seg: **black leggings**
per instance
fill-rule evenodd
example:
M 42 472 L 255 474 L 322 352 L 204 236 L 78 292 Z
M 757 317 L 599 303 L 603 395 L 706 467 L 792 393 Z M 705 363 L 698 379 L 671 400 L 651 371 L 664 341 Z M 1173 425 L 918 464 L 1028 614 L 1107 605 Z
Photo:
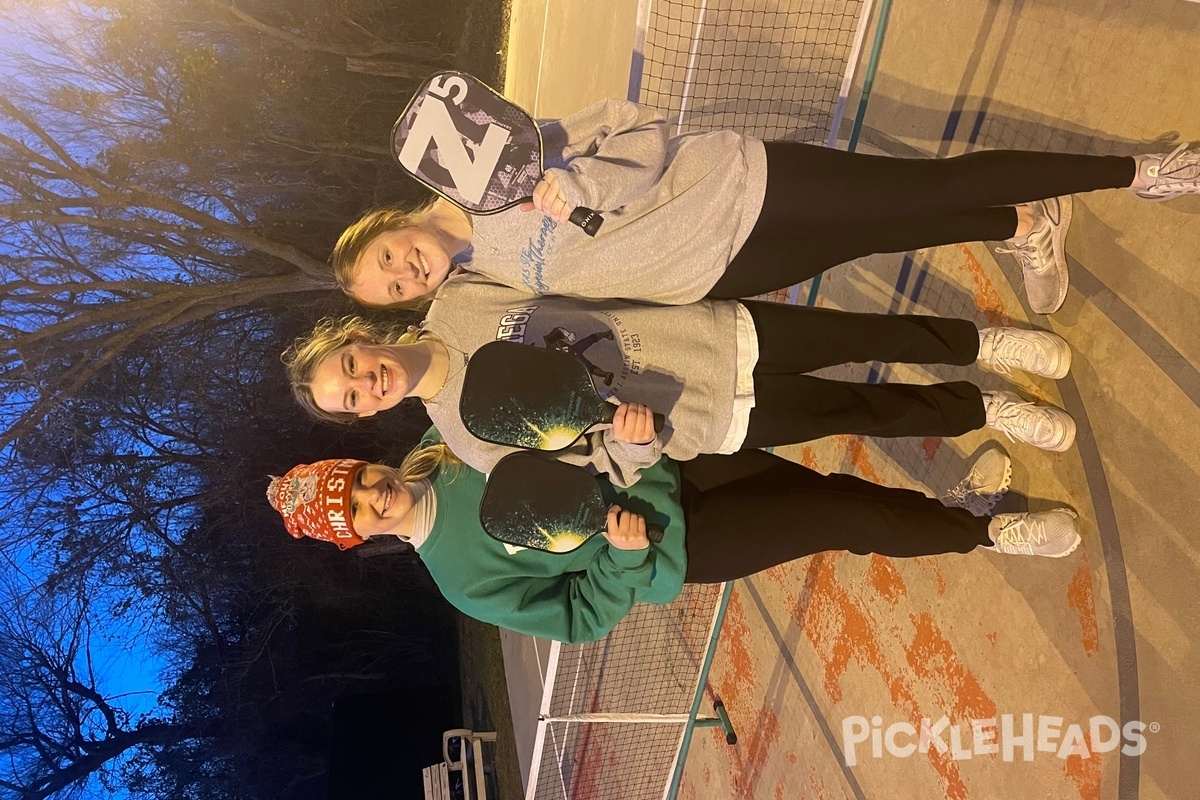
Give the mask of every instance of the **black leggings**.
M 928 385 L 856 383 L 819 378 L 802 373 L 830 366 L 873 361 L 967 365 L 976 361 L 979 346 L 978 329 L 969 320 L 913 315 L 862 314 L 768 302 L 743 301 L 755 323 L 760 355 L 754 371 L 755 406 L 751 412 L 743 449 L 799 443 L 835 434 L 856 434 L 883 437 L 920 436 L 956 436 L 984 426 L 986 416 L 980 390 L 968 381 Z
M 946 159 L 908 159 L 858 154 L 794 142 L 767 142 L 767 189 L 762 210 L 748 239 L 707 296 L 724 299 L 747 297 L 780 289 L 807 280 L 833 266 L 875 253 L 900 252 L 959 242 L 1003 240 L 1014 236 L 1017 218 L 1013 205 L 1056 196 L 1131 185 L 1136 169 L 1134 158 L 999 150 L 977 152 Z
M 706 455 L 679 464 L 686 529 L 687 583 L 713 583 L 736 579 L 816 552 L 844 550 L 857 554 L 876 553 L 894 558 L 972 551 L 976 546 L 991 546 L 987 517 L 976 517 L 961 508 L 947 506 L 917 491 L 885 487 L 843 474 L 824 475 L 764 451 L 752 450 L 726 456 Z

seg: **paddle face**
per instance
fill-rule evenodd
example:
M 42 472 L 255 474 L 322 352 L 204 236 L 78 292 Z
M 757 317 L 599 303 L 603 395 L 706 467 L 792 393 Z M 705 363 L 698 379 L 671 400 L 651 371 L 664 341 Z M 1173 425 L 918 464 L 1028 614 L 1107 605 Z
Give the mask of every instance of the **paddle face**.
M 593 535 L 606 529 L 607 507 L 595 478 L 580 468 L 531 453 L 513 453 L 500 460 L 489 475 L 480 507 L 480 521 L 485 531 L 495 539 L 512 545 L 558 553 L 571 552 Z
M 615 406 L 600 398 L 592 383 L 586 366 L 576 357 L 566 352 L 495 340 L 479 348 L 471 357 L 467 365 L 460 402 L 460 415 L 467 430 L 478 438 L 492 443 L 529 449 L 555 451 L 568 447 L 594 424 L 611 421 Z
M 391 151 L 402 167 L 421 183 L 470 213 L 496 213 L 528 199 L 542 174 L 542 145 L 540 129 L 528 114 L 473 77 L 463 72 L 449 71 L 433 75 L 425 81 L 393 128 Z

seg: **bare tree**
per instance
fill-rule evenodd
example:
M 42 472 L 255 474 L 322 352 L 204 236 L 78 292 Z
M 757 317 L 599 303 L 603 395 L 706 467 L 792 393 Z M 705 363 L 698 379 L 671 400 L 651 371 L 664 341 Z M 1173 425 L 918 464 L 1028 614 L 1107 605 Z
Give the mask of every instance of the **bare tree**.
M 32 595 L 9 582 L 3 588 L 6 613 L 0 617 L 0 759 L 5 765 L 0 782 L 0 797 L 22 800 L 78 797 L 97 784 L 110 790 L 127 779 L 121 773 L 134 751 L 213 734 L 219 726 L 183 723 L 169 717 L 145 716 L 136 719 L 102 688 L 103 676 L 97 673 L 94 635 L 86 603 L 77 597 Z
M 376 23 L 395 3 L 300 0 L 96 0 L 56 6 L 52 17 L 29 0 L 0 0 L 7 37 L 0 44 L 0 424 L 0 513 L 22 521 L 27 535 L 0 542 L 0 559 L 37 572 L 38 596 L 8 592 L 0 635 L 0 800 L 105 796 L 227 798 L 316 796 L 323 765 L 322 715 L 338 685 L 375 686 L 405 664 L 423 663 L 436 644 L 406 625 L 436 612 L 404 614 L 416 602 L 407 587 L 424 575 L 412 559 L 344 559 L 288 538 L 261 499 L 266 474 L 317 456 L 369 452 L 331 446 L 335 435 L 300 419 L 284 388 L 276 353 L 303 320 L 295 309 L 333 298 L 324 259 L 338 231 L 362 209 L 407 188 L 386 153 L 386 132 L 412 84 L 352 70 L 351 58 L 401 64 L 440 60 L 446 37 L 428 36 L 429 50 Z M 172 668 L 156 710 L 137 716 L 107 691 L 95 648 L 98 618 L 137 628 Z M 402 433 L 406 445 L 425 426 L 414 419 Z
M 81 6 L 75 19 L 60 14 L 50 26 L 32 17 L 16 23 L 32 43 L 21 49 L 9 43 L 6 62 L 19 65 L 0 98 L 0 329 L 6 344 L 0 355 L 0 384 L 9 399 L 0 418 L 0 449 L 26 434 L 143 336 L 296 292 L 331 290 L 333 285 L 322 258 L 339 227 L 370 202 L 377 173 L 391 168 L 378 145 L 357 144 L 343 137 L 318 134 L 338 113 L 285 113 L 289 102 L 327 108 L 340 90 L 313 91 L 296 71 L 296 58 L 236 40 L 223 28 L 222 58 L 213 57 L 213 41 L 183 38 L 178 31 L 139 28 L 146 21 Z M 218 2 L 224 12 L 250 13 Z M 302 120 L 302 131 L 286 120 Z

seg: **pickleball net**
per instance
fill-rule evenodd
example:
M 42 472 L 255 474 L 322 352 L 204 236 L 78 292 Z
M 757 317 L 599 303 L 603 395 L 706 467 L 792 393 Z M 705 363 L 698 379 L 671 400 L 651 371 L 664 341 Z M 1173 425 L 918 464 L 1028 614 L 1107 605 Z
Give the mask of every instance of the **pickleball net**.
M 675 132 L 732 129 L 764 139 L 824 143 L 838 131 L 874 0 L 642 0 L 651 8 L 638 32 L 630 97 L 665 112 Z
M 683 753 L 683 742 L 687 734 L 723 606 L 724 585 L 688 585 L 678 599 L 669 605 L 638 605 L 604 640 L 580 645 L 552 643 L 537 727 L 537 736 L 526 796 L 530 800 L 600 800 L 604 798 L 662 800 Z
M 687 587 L 677 601 L 665 606 L 639 605 L 602 641 L 582 645 L 551 644 L 525 800 L 671 800 L 676 794 L 729 592 L 725 584 Z M 700 130 L 733 129 L 764 139 L 836 144 L 875 0 L 640 0 L 629 98 L 663 110 L 676 133 Z

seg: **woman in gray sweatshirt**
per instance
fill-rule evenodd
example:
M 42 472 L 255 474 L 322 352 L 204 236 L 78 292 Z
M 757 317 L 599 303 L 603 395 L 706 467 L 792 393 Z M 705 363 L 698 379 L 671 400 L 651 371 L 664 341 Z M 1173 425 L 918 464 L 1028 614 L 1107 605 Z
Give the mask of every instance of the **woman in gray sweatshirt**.
M 1161 199 L 1200 192 L 1200 148 L 1181 147 L 1167 155 L 1127 157 L 987 150 L 947 159 L 902 159 L 852 153 L 794 142 L 765 142 L 730 131 L 672 135 L 660 112 L 625 101 L 607 99 L 569 117 L 542 124 L 546 171 L 531 203 L 493 215 L 470 217 L 443 199 L 418 209 L 386 208 L 370 212 L 344 232 L 331 259 L 336 278 L 346 292 L 368 306 L 387 306 L 412 301 L 436 289 L 452 271 L 461 267 L 534 294 L 641 300 L 681 305 L 705 298 L 731 299 L 756 295 L 794 285 L 838 264 L 874 253 L 897 252 L 966 241 L 1004 241 L 1021 263 L 1032 309 L 1049 314 L 1063 304 L 1069 282 L 1063 244 L 1071 218 L 1070 194 L 1125 186 L 1148 198 Z M 581 205 L 604 213 L 605 221 L 595 239 L 565 221 L 573 208 Z
M 835 434 L 882 436 L 956 436 L 986 425 L 1044 449 L 1065 450 L 1073 443 L 1075 424 L 1062 409 L 1024 402 L 1010 391 L 985 392 L 965 381 L 927 385 L 854 383 L 819 378 L 805 373 L 836 364 L 882 360 L 922 364 L 977 364 L 1002 374 L 1017 369 L 1054 378 L 1065 376 L 1070 364 L 1070 348 L 1055 334 L 1006 328 L 977 329 L 972 321 L 925 316 L 860 314 L 753 301 L 704 300 L 684 306 L 662 306 L 615 300 L 594 301 L 558 296 L 536 297 L 471 274 L 454 276 L 442 286 L 422 327 L 403 333 L 355 318 L 325 321 L 285 353 L 294 395 L 317 418 L 346 422 L 393 408 L 405 397 L 419 397 L 448 445 L 469 465 L 486 473 L 509 449 L 471 437 L 458 416 L 465 362 L 480 345 L 500 339 L 570 351 L 587 363 L 601 393 L 621 403 L 612 427 L 589 433 L 561 455 L 564 460 L 589 467 L 625 487 L 634 483 L 639 470 L 666 455 L 676 459 L 801 442 Z M 649 416 L 651 409 L 667 416 L 661 435 L 655 435 Z

